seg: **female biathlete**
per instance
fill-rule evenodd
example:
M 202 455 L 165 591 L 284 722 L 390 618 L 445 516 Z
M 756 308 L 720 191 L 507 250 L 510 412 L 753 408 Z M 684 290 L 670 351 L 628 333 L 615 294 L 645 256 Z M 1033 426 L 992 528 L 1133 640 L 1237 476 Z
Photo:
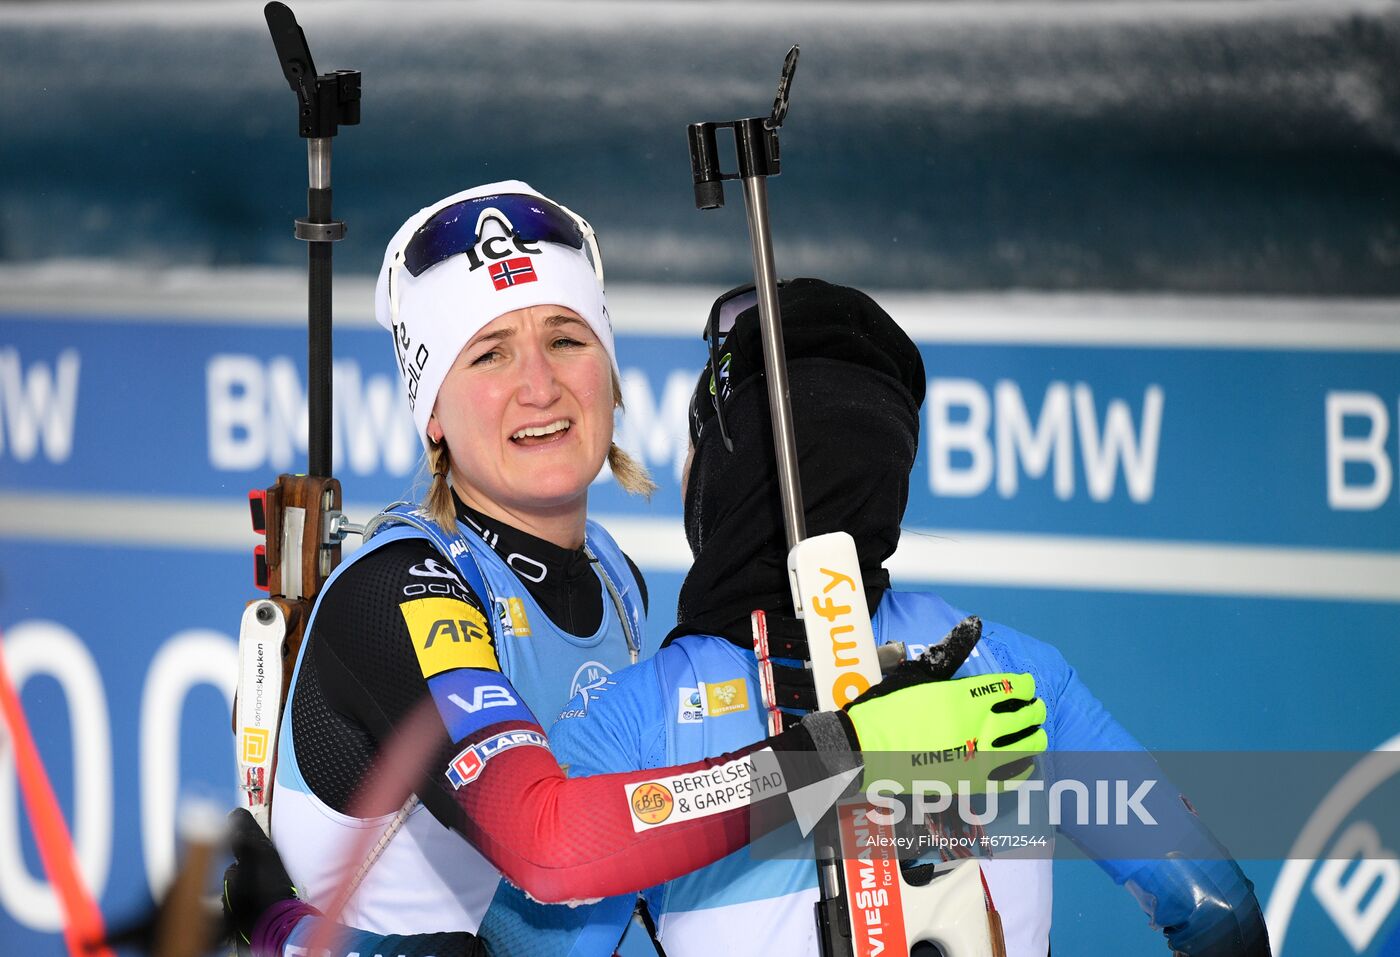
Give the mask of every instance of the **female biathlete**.
M 296 887 L 310 904 L 323 903 L 344 880 L 339 849 L 356 833 L 389 825 L 398 807 L 353 807 L 383 746 L 420 705 L 436 711 L 434 754 L 415 792 L 420 800 L 365 872 L 341 917 L 378 935 L 477 930 L 503 878 L 541 902 L 575 901 L 633 892 L 700 868 L 742 847 L 750 839 L 747 801 L 688 816 L 651 785 L 661 776 L 704 775 L 761 748 L 816 752 L 832 771 L 858 766 L 861 741 L 888 751 L 929 752 L 977 738 L 989 763 L 997 762 L 997 740 L 1017 741 L 1015 757 L 1044 748 L 1044 710 L 1028 674 L 1006 674 L 1010 695 L 972 698 L 958 682 L 932 682 L 916 671 L 884 684 L 843 712 L 812 715 L 781 735 L 677 767 L 566 779 L 535 716 L 551 719 L 574 696 L 587 697 L 641 652 L 642 578 L 603 529 L 586 520 L 587 490 L 607 458 L 624 488 L 643 491 L 649 480 L 611 442 L 619 379 L 596 242 L 586 221 L 515 180 L 457 193 L 409 218 L 388 246 L 376 291 L 376 318 L 391 332 L 397 363 L 433 480 L 422 507 L 401 509 L 328 581 L 317 603 L 292 682 L 279 750 L 272 832 Z M 308 905 L 291 900 L 265 910 L 234 899 L 234 912 L 259 918 L 238 931 L 258 949 L 277 951 Z

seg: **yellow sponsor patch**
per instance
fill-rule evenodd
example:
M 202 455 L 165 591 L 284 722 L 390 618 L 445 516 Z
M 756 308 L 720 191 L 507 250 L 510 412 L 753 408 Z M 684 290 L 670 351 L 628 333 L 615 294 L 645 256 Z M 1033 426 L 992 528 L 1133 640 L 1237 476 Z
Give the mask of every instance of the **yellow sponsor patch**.
M 749 705 L 746 682 L 741 677 L 730 681 L 705 684 L 706 704 L 706 715 L 712 717 L 743 711 L 747 709 Z
M 256 765 L 263 763 L 267 757 L 267 750 L 270 737 L 267 728 L 245 727 L 242 731 L 242 751 L 241 760 L 243 764 Z
M 512 629 L 515 635 L 521 637 L 530 637 L 531 631 L 523 602 L 519 597 L 509 597 L 508 602 L 508 612 Z
M 500 670 L 490 631 L 482 614 L 469 604 L 454 598 L 430 597 L 401 603 L 400 610 L 408 628 L 423 676 L 427 678 L 455 668 L 469 667 Z

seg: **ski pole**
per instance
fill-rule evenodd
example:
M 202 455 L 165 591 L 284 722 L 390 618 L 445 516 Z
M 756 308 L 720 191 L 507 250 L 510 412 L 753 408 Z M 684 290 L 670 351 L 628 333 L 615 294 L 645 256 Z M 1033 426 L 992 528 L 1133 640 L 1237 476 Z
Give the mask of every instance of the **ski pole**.
M 331 476 L 331 399 L 332 307 L 331 292 L 333 243 L 345 238 L 345 224 L 332 219 L 331 157 L 333 140 L 340 125 L 354 125 L 360 122 L 360 73 L 348 69 L 317 76 L 304 34 L 287 5 L 273 0 L 263 9 L 282 69 L 298 99 L 299 135 L 308 140 L 308 215 L 295 221 L 294 236 L 308 243 L 308 399 L 309 427 L 308 442 L 309 476 Z

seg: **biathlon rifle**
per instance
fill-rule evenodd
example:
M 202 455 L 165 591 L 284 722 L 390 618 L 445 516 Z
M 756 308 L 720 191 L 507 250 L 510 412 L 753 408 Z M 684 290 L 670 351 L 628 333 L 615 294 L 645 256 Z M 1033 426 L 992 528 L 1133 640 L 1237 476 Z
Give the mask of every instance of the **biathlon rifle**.
M 799 49 L 794 45 L 786 56 L 773 109 L 768 117 L 691 124 L 688 133 L 696 205 L 703 210 L 724 205 L 724 180 L 742 179 L 751 245 L 778 476 L 789 552 L 788 569 L 795 611 L 805 628 L 819 708 L 830 711 L 846 705 L 882 677 L 854 539 L 846 531 L 807 537 L 799 479 L 768 214 L 766 177 L 779 175 L 779 129 L 786 115 Z M 938 945 L 945 957 L 1002 957 L 1004 948 L 999 921 L 985 891 L 979 863 L 969 858 L 938 869 L 930 883 L 911 885 L 896 860 L 858 859 L 857 833 L 889 832 L 866 819 L 867 803 L 853 799 L 838 805 L 813 831 L 820 897 L 815 912 L 823 957 L 865 957 L 882 952 L 908 954 L 920 941 Z M 859 909 L 860 920 L 853 921 L 849 888 L 860 885 L 860 869 L 877 866 L 879 886 L 889 891 L 885 907 Z M 732 129 L 737 155 L 737 173 L 721 172 L 715 130 Z M 755 640 L 761 669 L 767 661 L 763 612 L 755 612 Z M 770 679 L 762 682 L 772 732 L 781 731 Z
M 265 538 L 254 550 L 255 584 L 269 596 L 247 603 L 240 625 L 238 692 L 233 713 L 242 803 L 268 832 L 279 726 L 294 663 L 316 595 L 339 561 L 345 535 L 361 531 L 341 514 L 341 485 L 332 475 L 332 244 L 345 236 L 345 224 L 332 218 L 331 145 L 339 126 L 360 123 L 360 72 L 345 69 L 317 75 L 303 31 L 284 3 L 270 1 L 263 10 L 282 70 L 298 101 L 298 134 L 307 140 L 309 177 L 307 216 L 295 220 L 294 236 L 308 244 L 308 467 L 305 475 L 281 474 L 273 486 L 248 493 L 254 530 Z

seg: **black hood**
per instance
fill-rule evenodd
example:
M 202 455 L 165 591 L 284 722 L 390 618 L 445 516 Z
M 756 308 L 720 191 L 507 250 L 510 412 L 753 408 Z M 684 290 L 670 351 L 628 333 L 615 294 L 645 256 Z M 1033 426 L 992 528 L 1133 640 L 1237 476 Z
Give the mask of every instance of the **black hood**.
M 863 292 L 814 280 L 794 280 L 780 294 L 800 474 L 808 536 L 846 530 L 855 540 L 871 610 L 890 584 L 883 564 L 897 546 L 917 444 L 924 379 L 923 362 L 911 339 Z M 708 372 L 700 377 L 696 399 L 701 424 L 685 496 L 685 529 L 695 562 L 681 589 L 675 637 L 688 633 L 721 634 L 743 647 L 751 647 L 749 616 L 754 609 L 793 614 L 786 565 L 787 554 L 756 308 L 742 314 L 721 348 L 723 371 L 717 386 L 734 451 L 725 450 L 714 417 Z

